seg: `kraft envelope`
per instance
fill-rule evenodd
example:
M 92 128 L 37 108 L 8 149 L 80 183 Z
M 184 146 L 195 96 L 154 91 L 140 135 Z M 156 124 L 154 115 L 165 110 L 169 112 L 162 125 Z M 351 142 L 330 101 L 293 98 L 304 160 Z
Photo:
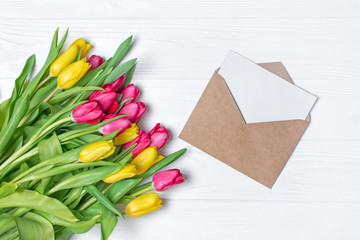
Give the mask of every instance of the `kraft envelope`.
M 277 115 L 265 114 L 267 118 L 260 114 L 258 119 L 255 115 L 248 114 L 248 119 L 256 123 L 246 122 L 241 112 L 243 104 L 238 97 L 235 102 L 236 89 L 228 90 L 232 85 L 228 79 L 228 83 L 220 73 L 218 68 L 214 73 L 183 129 L 179 137 L 196 147 L 259 182 L 267 187 L 272 188 L 274 184 L 308 125 L 310 121 L 310 117 L 307 113 L 304 119 L 281 120 L 277 121 L 273 116 L 283 118 L 290 117 L 283 114 Z M 274 62 L 272 63 L 264 63 L 258 64 L 261 68 L 281 78 L 286 84 L 293 83 L 285 68 L 281 62 Z M 316 100 L 316 96 L 305 94 L 307 108 L 309 112 Z M 306 112 L 300 105 L 301 114 L 296 113 L 295 117 L 303 117 Z M 261 97 L 254 94 L 252 101 L 262 101 Z M 272 93 L 272 95 L 281 95 L 283 101 L 289 101 L 280 93 Z M 226 66 L 227 57 L 222 67 Z M 279 104 L 286 109 L 287 105 Z M 291 102 L 295 108 L 297 103 Z M 258 88 L 264 88 L 258 84 Z M 263 89 L 270 89 L 266 87 Z

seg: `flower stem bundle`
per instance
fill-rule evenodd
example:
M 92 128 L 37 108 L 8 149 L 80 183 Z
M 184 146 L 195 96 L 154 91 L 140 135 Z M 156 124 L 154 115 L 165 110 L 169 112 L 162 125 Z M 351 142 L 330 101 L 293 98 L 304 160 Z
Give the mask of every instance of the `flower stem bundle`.
M 35 65 L 35 55 L 29 56 L 21 73 L 15 82 L 11 97 L 0 104 L 0 239 L 68 239 L 75 233 L 83 233 L 88 231 L 97 223 L 101 223 L 101 239 L 108 239 L 118 221 L 118 217 L 139 217 L 161 208 L 161 200 L 158 193 L 149 191 L 164 191 L 172 186 L 183 182 L 183 175 L 176 169 L 158 172 L 164 167 L 172 163 L 185 153 L 186 149 L 182 149 L 167 156 L 162 155 L 160 149 L 164 147 L 169 138 L 169 134 L 166 128 L 158 124 L 150 131 L 139 129 L 138 125 L 146 111 L 146 104 L 138 101 L 140 90 L 131 82 L 137 59 L 122 61 L 131 47 L 132 36 L 125 40 L 118 48 L 113 57 L 107 60 L 95 55 L 86 58 L 91 45 L 81 38 L 72 43 L 69 48 L 61 53 L 69 31 L 58 43 L 58 30 L 55 31 L 47 59 L 38 73 L 31 80 L 29 77 Z M 125 204 L 125 212 L 118 210 L 120 204 Z M 154 175 L 152 182 L 147 179 Z

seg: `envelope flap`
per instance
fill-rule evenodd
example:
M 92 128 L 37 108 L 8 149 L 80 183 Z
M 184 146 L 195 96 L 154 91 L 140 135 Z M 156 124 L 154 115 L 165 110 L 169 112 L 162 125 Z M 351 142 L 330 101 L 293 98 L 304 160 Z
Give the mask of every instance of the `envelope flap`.
M 248 123 L 268 122 L 277 121 L 294 120 L 298 119 L 305 120 L 316 101 L 317 97 L 298 87 L 282 79 L 278 76 L 266 70 L 234 51 L 230 51 L 221 67 L 219 73 L 225 80 L 247 124 Z

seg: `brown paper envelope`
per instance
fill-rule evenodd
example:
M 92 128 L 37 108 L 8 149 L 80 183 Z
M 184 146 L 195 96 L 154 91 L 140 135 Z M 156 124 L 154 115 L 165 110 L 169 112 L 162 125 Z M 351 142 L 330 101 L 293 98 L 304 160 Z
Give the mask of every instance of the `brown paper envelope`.
M 217 70 L 213 75 L 187 122 L 179 137 L 194 146 L 241 172 L 259 182 L 267 187 L 272 188 L 275 182 L 293 151 L 309 123 L 310 117 L 305 120 L 294 120 L 246 124 L 239 109 L 228 88 L 224 79 L 219 75 Z M 276 62 L 272 63 L 263 63 L 259 65 L 271 72 L 292 83 L 291 79 L 285 68 L 281 62 Z

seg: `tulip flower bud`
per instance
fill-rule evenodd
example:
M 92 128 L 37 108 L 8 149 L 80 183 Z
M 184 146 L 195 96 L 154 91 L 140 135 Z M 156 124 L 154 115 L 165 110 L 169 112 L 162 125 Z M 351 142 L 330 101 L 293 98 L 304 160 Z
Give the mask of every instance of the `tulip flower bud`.
M 151 141 L 149 146 L 156 146 L 158 150 L 162 148 L 166 143 L 169 138 L 169 134 L 166 128 L 160 126 L 160 123 L 159 123 L 147 134 L 149 134 Z
M 114 143 L 114 145 L 118 146 L 129 142 L 135 139 L 138 135 L 139 130 L 135 123 L 132 123 L 130 128 L 127 128 L 125 131 L 115 138 Z
M 103 134 L 103 135 L 107 135 L 117 130 L 121 129 L 117 135 L 118 136 L 131 126 L 131 122 L 127 119 L 125 118 L 122 118 L 115 120 L 106 124 L 99 129 L 99 132 Z
M 104 63 L 104 59 L 101 57 L 96 55 L 92 55 L 87 61 L 90 65 L 89 71 L 93 70 L 97 68 Z
M 77 46 L 70 46 L 68 49 L 55 60 L 53 62 L 50 66 L 50 68 L 49 70 L 51 75 L 54 76 L 58 76 L 64 68 L 68 66 L 71 62 L 72 63 L 77 54 L 78 50 Z
M 145 104 L 142 102 L 139 102 L 135 103 L 129 103 L 122 107 L 119 113 L 121 115 L 129 115 L 129 117 L 128 117 L 131 122 L 137 122 L 145 112 L 146 110 Z
M 179 169 L 170 169 L 172 170 L 163 171 L 159 172 L 154 175 L 152 180 L 154 189 L 157 191 L 164 191 L 170 188 L 174 185 L 183 183 L 184 181 L 183 176 L 180 171 Z
M 125 164 L 125 166 L 123 167 L 117 172 L 103 179 L 104 182 L 107 183 L 114 183 L 119 181 L 123 179 L 130 178 L 136 175 L 136 168 L 134 165 L 130 164 Z
M 161 199 L 157 193 L 146 193 L 131 201 L 126 207 L 125 211 L 126 215 L 130 217 L 135 218 L 142 216 L 158 209 L 162 207 L 161 203 Z
M 150 139 L 147 133 L 142 130 L 139 130 L 138 135 L 138 137 L 131 141 L 125 144 L 124 144 L 123 148 L 124 150 L 136 143 L 137 145 L 131 151 L 133 157 L 135 157 L 141 152 L 148 147 L 150 143 Z
M 101 141 L 90 144 L 83 149 L 80 153 L 79 157 L 80 161 L 85 163 L 97 161 L 108 157 L 114 153 L 115 149 L 115 148 L 111 139 L 110 141 Z
M 93 45 L 89 44 L 86 44 L 85 40 L 81 38 L 80 38 L 76 40 L 70 45 L 72 46 L 76 46 L 80 51 L 82 48 L 81 57 L 82 59 L 91 47 Z
M 107 92 L 117 92 L 118 88 L 123 84 L 125 80 L 125 76 L 123 74 L 123 76 L 114 81 L 114 82 L 105 84 L 101 87 Z M 91 99 L 95 98 L 100 94 L 104 92 L 105 91 L 97 90 L 90 95 L 89 100 L 91 97 Z
M 101 118 L 105 115 L 104 114 L 101 109 L 97 102 L 93 101 L 89 101 L 78 106 L 73 109 L 71 116 L 74 122 L 78 123 L 82 123 L 95 121 L 95 124 Z
M 88 99 L 91 100 L 91 99 L 95 99 L 101 94 L 105 92 L 115 92 L 115 90 L 113 88 L 111 83 L 107 84 L 105 84 L 101 87 L 106 91 L 100 90 L 96 90 L 90 95 Z
M 92 101 L 97 101 L 104 112 L 112 105 L 116 98 L 117 98 L 118 94 L 114 92 L 109 92 L 99 91 L 101 92 L 97 94 L 93 93 L 88 99 Z
M 117 110 L 119 105 L 117 101 L 114 101 L 106 111 L 105 113 L 108 114 L 112 114 Z
M 116 117 L 121 115 L 112 114 L 108 114 L 110 115 L 106 115 L 102 118 L 102 122 L 103 122 Z
M 115 91 L 116 92 L 118 91 L 120 87 L 124 84 L 125 80 L 125 75 L 122 75 L 122 76 L 113 82 L 111 83 L 113 88 Z
M 82 59 L 71 64 L 64 68 L 59 75 L 57 81 L 58 87 L 62 89 L 67 89 L 71 87 L 75 84 L 83 77 L 90 67 L 91 66 L 87 63 L 85 58 Z
M 150 146 L 152 147 L 149 147 L 144 150 L 134 158 L 131 162 L 131 164 L 135 165 L 137 170 L 137 174 L 141 174 L 145 172 L 147 170 L 153 165 L 158 162 L 162 160 L 164 157 L 160 155 L 157 155 L 157 148 L 154 146 Z
M 140 91 L 132 84 L 129 85 L 121 90 L 120 93 L 120 94 L 124 94 L 123 95 L 121 99 L 121 102 L 127 99 L 132 98 L 132 99 L 125 103 L 128 104 L 134 102 L 139 97 L 140 93 Z

